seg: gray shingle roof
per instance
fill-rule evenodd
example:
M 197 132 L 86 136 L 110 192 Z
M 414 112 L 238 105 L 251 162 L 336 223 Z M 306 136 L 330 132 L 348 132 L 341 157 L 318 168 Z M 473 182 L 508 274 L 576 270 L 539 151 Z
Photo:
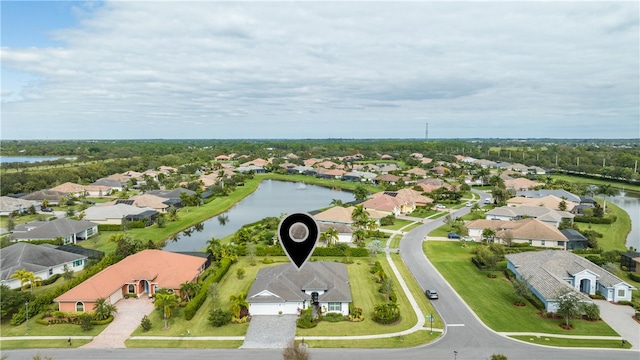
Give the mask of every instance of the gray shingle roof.
M 34 227 L 30 230 L 24 229 L 21 227 L 16 227 L 13 234 L 10 236 L 14 239 L 54 239 L 58 237 L 66 237 L 70 235 L 78 233 L 97 226 L 99 224 L 88 221 L 80 220 L 80 221 L 63 218 L 47 222 L 34 222 Z
M 308 262 L 299 270 L 290 263 L 260 269 L 247 297 L 247 302 L 260 303 L 265 303 L 277 301 L 302 301 L 311 299 L 310 295 L 305 294 L 304 290 L 321 290 L 326 289 L 325 293 L 319 296 L 319 302 L 351 302 L 351 294 L 346 265 L 336 262 L 321 262 Z M 267 292 L 275 296 L 263 295 Z
M 15 271 L 24 269 L 35 273 L 54 266 L 70 262 L 87 258 L 86 256 L 55 249 L 50 247 L 35 245 L 23 242 L 20 242 L 2 249 L 0 256 L 0 265 L 1 271 L 0 276 L 0 280 L 9 280 L 11 276 Z
M 586 259 L 567 251 L 559 250 L 545 250 L 543 251 L 525 252 L 514 254 L 509 254 L 505 256 L 509 262 L 516 266 L 517 272 L 525 278 L 529 278 L 529 283 L 542 295 L 549 300 L 555 299 L 561 289 L 571 287 L 567 280 L 572 278 L 574 274 L 584 270 L 591 271 L 597 275 L 598 282 L 606 287 L 610 287 L 625 282 L 609 272 Z

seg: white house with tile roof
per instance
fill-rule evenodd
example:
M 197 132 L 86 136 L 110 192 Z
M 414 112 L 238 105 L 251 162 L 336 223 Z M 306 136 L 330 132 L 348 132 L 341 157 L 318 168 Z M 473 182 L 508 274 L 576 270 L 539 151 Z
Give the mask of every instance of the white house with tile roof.
M 609 302 L 631 301 L 631 292 L 635 288 L 613 274 L 582 257 L 563 250 L 544 250 L 518 253 L 505 255 L 507 266 L 517 277 L 527 279 L 533 294 L 545 304 L 545 311 L 556 312 L 558 305 L 557 297 L 561 294 L 564 289 L 572 289 L 582 294 L 582 301 L 588 302 L 592 300 L 586 295 L 602 294 Z
M 346 265 L 340 263 L 320 261 L 316 262 L 307 262 L 299 271 L 293 264 L 289 263 L 260 269 L 246 299 L 249 304 L 249 314 L 254 315 L 276 315 L 280 313 L 285 314 L 298 314 L 299 310 L 314 306 L 321 308 L 323 312 L 336 312 L 345 315 L 349 315 L 349 305 L 352 300 L 348 275 Z M 317 303 L 312 302 L 317 297 Z

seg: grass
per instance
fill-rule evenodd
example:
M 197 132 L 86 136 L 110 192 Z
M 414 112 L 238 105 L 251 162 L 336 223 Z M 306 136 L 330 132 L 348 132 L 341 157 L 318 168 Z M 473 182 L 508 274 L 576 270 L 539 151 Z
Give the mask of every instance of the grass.
M 422 223 L 420 222 L 413 222 L 413 223 L 406 227 L 401 230 L 404 232 L 408 232 L 422 225 Z
M 603 234 L 603 237 L 598 239 L 598 246 L 605 251 L 615 250 L 626 251 L 626 241 L 628 234 L 631 230 L 631 219 L 627 212 L 622 209 L 611 202 L 607 202 L 606 208 L 608 214 L 612 214 L 617 216 L 617 220 L 611 224 L 598 224 L 576 223 L 581 230 L 591 229 Z
M 393 225 L 383 226 L 380 227 L 380 229 L 391 230 L 398 230 L 413 223 L 413 221 L 401 219 L 395 219 Z
M 389 244 L 389 248 L 398 248 L 400 243 L 400 241 L 402 238 L 402 236 L 400 235 L 393 235 Z
M 453 231 L 454 229 L 450 226 L 445 224 L 435 229 L 428 234 L 429 237 L 447 237 L 449 232 Z
M 243 344 L 243 340 L 195 340 L 197 341 L 189 340 L 170 340 L 161 339 L 157 340 L 126 340 L 125 343 L 126 347 L 131 348 L 238 348 Z
M 66 339 L 44 340 L 24 340 L 15 340 L 3 341 L 0 345 L 0 350 L 25 349 L 30 349 L 63 348 L 70 348 L 70 347 Z M 86 344 L 92 340 L 73 339 L 71 348 L 76 348 Z
M 378 292 L 379 285 L 375 280 L 375 276 L 369 272 L 370 266 L 366 258 L 359 258 L 347 267 L 352 292 L 353 306 L 363 308 L 364 321 L 355 323 L 346 321 L 334 323 L 326 322 L 321 322 L 313 329 L 297 329 L 296 336 L 304 337 L 313 336 L 344 336 L 349 335 L 353 336 L 390 333 L 404 331 L 414 326 L 417 320 L 408 300 L 397 284 L 397 279 L 393 277 L 396 284 L 396 292 L 401 313 L 401 322 L 389 325 L 380 325 L 371 320 L 371 313 L 375 305 L 386 301 L 383 294 Z M 387 276 L 394 276 L 383 254 L 379 254 L 374 260 L 379 260 Z M 324 342 L 326 347 L 334 347 L 331 341 Z
M 494 279 L 489 279 L 484 272 L 479 271 L 470 261 L 472 256 L 471 251 L 474 246 L 482 246 L 478 244 L 469 244 L 462 248 L 459 242 L 446 242 L 430 241 L 423 244 L 424 250 L 429 256 L 432 263 L 485 324 L 496 331 L 505 332 L 537 332 L 553 334 L 615 336 L 619 335 L 603 321 L 591 322 L 575 319 L 571 320 L 574 329 L 570 331 L 563 330 L 560 326 L 563 320 L 553 319 L 544 319 L 538 316 L 538 310 L 530 304 L 523 307 L 518 307 L 513 305 L 517 298 L 511 284 L 504 276 L 500 275 Z
M 429 331 L 420 331 L 400 336 L 395 336 L 387 338 L 383 338 L 356 340 L 305 340 L 305 343 L 311 348 L 363 348 L 367 349 L 374 348 L 390 348 L 411 347 L 420 345 L 431 342 L 441 335 L 440 333 L 436 332 L 430 335 Z
M 355 190 L 356 186 L 361 185 L 365 187 L 370 193 L 374 193 L 382 191 L 381 187 L 371 185 L 339 180 L 333 180 L 317 178 L 313 176 L 302 175 L 300 174 L 296 175 L 271 173 L 265 174 L 257 174 L 255 177 L 260 180 L 264 180 L 268 179 L 285 181 L 302 182 L 325 187 L 336 188 L 351 191 Z
M 509 337 L 530 343 L 547 346 L 568 347 L 602 348 L 613 348 L 630 349 L 631 345 L 627 341 L 623 347 L 621 340 L 609 340 L 587 339 L 569 339 L 546 336 L 542 337 L 530 336 L 511 336 Z
M 90 330 L 86 332 L 83 331 L 80 325 L 66 324 L 59 324 L 50 326 L 38 324 L 33 317 L 28 320 L 28 336 L 96 336 L 109 325 L 96 325 Z M 17 326 L 11 325 L 9 322 L 10 319 L 5 319 L 0 325 L 0 332 L 3 337 L 10 337 L 25 336 L 27 333 L 27 322 Z M 19 348 L 15 343 L 20 341 L 20 340 L 0 342 L 0 348 L 5 349 L 5 345 L 10 346 L 16 346 L 12 348 Z M 68 348 L 68 344 L 65 339 L 64 343 Z
M 624 189 L 629 191 L 640 192 L 640 186 L 624 183 L 615 182 L 593 178 L 582 177 L 563 174 L 553 174 L 549 175 L 543 175 L 546 176 L 551 176 L 555 180 L 563 180 L 572 183 L 584 184 L 591 185 L 610 185 L 618 189 Z

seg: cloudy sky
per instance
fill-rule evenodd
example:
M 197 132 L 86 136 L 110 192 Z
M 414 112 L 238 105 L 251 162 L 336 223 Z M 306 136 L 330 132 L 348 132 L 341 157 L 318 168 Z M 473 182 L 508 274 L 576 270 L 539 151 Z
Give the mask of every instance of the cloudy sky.
M 56 2 L 2 1 L 1 102 L 1 139 L 297 138 L 423 138 L 429 123 L 429 138 L 497 137 L 502 138 L 640 138 L 639 2 L 402 2 L 182 2 L 156 1 Z

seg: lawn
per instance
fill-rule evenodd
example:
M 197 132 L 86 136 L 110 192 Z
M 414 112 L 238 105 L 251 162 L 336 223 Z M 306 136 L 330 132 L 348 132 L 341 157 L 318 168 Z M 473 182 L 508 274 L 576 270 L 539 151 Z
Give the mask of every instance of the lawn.
M 29 349 L 31 348 L 36 349 L 59 348 L 68 348 L 70 347 L 66 339 L 42 340 L 24 340 L 13 340 L 3 341 L 0 345 L 0 350 L 23 349 Z M 73 339 L 71 348 L 76 348 L 86 344 L 92 340 L 78 339 Z
M 532 336 L 509 336 L 512 338 L 527 342 L 534 344 L 549 346 L 568 347 L 606 348 L 619 348 L 630 349 L 632 344 L 626 342 L 623 347 L 621 340 L 608 340 L 586 339 L 573 339 L 559 338 L 546 336 L 542 337 Z
M 640 192 L 640 186 L 626 183 L 615 182 L 593 178 L 582 177 L 563 174 L 552 174 L 550 175 L 543 175 L 546 176 L 551 176 L 555 180 L 563 180 L 572 183 L 584 184 L 591 185 L 610 185 L 613 187 L 620 189 L 624 189 L 637 192 Z
M 392 225 L 385 226 L 381 226 L 380 229 L 391 230 L 398 230 L 413 223 L 413 221 L 401 219 L 394 219 L 394 224 Z
M 607 214 L 612 214 L 617 216 L 617 220 L 611 224 L 598 224 L 576 223 L 580 229 L 585 230 L 589 228 L 603 234 L 603 237 L 598 239 L 598 246 L 605 251 L 615 250 L 626 251 L 626 241 L 629 231 L 631 231 L 631 219 L 627 212 L 614 204 L 608 201 L 606 207 Z
M 423 244 L 424 250 L 433 264 L 458 293 L 486 325 L 496 331 L 505 332 L 537 332 L 553 334 L 618 336 L 604 321 L 591 322 L 575 319 L 570 322 L 575 328 L 571 331 L 563 330 L 560 326 L 563 320 L 549 319 L 544 319 L 538 316 L 538 311 L 531 303 L 523 307 L 518 307 L 513 305 L 517 298 L 509 281 L 501 274 L 495 279 L 488 278 L 486 273 L 479 271 L 471 262 L 471 249 L 475 246 L 483 246 L 478 244 L 468 244 L 464 248 L 457 242 L 446 242 L 430 241 Z
M 383 254 L 379 254 L 375 259 L 381 262 L 386 274 L 393 277 L 395 284 L 395 291 L 397 295 L 401 313 L 401 321 L 395 324 L 387 325 L 380 325 L 371 320 L 371 315 L 374 305 L 385 302 L 384 295 L 378 292 L 379 285 L 375 280 L 375 276 L 369 272 L 370 267 L 369 258 L 355 258 L 353 264 L 349 264 L 347 268 L 349 276 L 354 307 L 362 308 L 365 320 L 361 322 L 350 322 L 346 321 L 333 323 L 324 321 L 319 323 L 314 329 L 297 329 L 296 336 L 304 337 L 313 336 L 344 336 L 349 335 L 353 336 L 375 334 L 392 333 L 407 330 L 416 324 L 417 320 L 408 300 L 399 286 Z M 324 347 L 333 347 L 332 341 L 326 341 Z

